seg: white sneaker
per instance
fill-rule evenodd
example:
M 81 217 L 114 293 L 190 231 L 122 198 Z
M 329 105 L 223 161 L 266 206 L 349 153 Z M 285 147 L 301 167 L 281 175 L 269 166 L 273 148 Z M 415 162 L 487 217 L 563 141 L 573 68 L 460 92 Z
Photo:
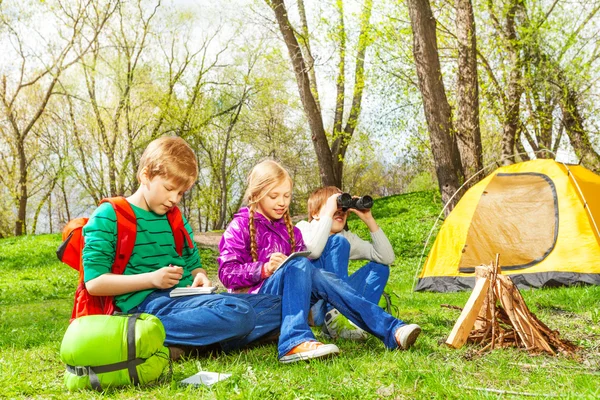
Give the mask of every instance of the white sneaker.
M 337 310 L 333 309 L 325 315 L 325 321 L 322 327 L 322 331 L 324 335 L 332 339 L 341 338 L 359 341 L 366 340 L 368 337 L 368 333 L 351 322 Z
M 411 347 L 414 343 L 421 332 L 421 328 L 416 324 L 411 324 L 405 325 L 397 329 L 394 335 L 397 343 L 400 349 L 405 350 Z
M 339 353 L 339 348 L 333 344 L 325 344 L 315 341 L 306 341 L 295 347 L 278 361 L 282 363 L 289 363 L 303 360 L 307 360 L 332 356 Z

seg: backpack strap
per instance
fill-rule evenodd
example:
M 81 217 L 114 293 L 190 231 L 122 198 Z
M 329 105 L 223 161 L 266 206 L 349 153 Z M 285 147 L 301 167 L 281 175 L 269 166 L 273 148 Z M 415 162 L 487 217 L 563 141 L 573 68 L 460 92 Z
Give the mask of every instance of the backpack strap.
M 117 224 L 117 236 L 115 258 L 111 272 L 115 274 L 123 274 L 131 256 L 135 243 L 137 231 L 137 220 L 132 208 L 128 201 L 123 197 L 114 197 L 101 200 L 100 204 L 107 202 L 111 203 L 116 214 Z
M 189 249 L 193 248 L 193 243 L 189 234 L 185 227 L 182 215 L 178 207 L 175 206 L 167 212 L 167 218 L 171 227 L 173 234 L 177 253 L 182 257 L 183 248 L 186 243 Z

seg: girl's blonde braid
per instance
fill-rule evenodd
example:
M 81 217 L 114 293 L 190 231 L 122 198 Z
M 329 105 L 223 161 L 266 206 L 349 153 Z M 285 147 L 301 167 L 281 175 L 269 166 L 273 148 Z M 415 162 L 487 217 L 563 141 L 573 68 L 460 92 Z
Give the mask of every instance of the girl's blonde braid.
M 285 223 L 290 237 L 289 242 L 291 245 L 291 252 L 294 252 L 296 244 L 293 226 L 289 212 L 289 210 L 288 209 L 284 215 L 284 217 Z
M 250 240 L 251 254 L 253 262 L 255 262 L 258 260 L 257 249 L 256 233 L 256 229 L 254 221 L 255 209 L 255 205 L 251 204 L 249 207 L 249 224 Z

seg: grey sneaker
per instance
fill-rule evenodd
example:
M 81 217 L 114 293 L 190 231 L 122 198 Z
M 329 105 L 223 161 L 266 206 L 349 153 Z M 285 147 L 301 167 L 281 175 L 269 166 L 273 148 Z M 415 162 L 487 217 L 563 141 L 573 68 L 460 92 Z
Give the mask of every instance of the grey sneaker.
M 341 338 L 359 341 L 366 340 L 368 337 L 368 333 L 355 325 L 338 311 L 338 310 L 334 309 L 325 314 L 325 321 L 322 327 L 322 331 L 324 335 L 332 339 Z
M 397 329 L 394 335 L 397 343 L 400 349 L 405 350 L 411 347 L 414 343 L 421 332 L 421 328 L 416 324 L 411 324 L 405 325 Z
M 319 358 L 329 357 L 339 353 L 339 348 L 333 344 L 325 344 L 315 341 L 306 341 L 295 347 L 278 361 L 282 363 L 289 363 L 304 360 Z

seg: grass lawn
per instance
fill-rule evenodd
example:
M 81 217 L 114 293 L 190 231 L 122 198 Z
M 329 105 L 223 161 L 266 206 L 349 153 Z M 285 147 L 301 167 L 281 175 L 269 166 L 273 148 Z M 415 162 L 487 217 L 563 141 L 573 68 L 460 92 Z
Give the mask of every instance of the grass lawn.
M 0 239 L 0 398 L 95 398 L 178 399 L 217 398 L 222 399 L 319 398 L 376 399 L 430 398 L 485 398 L 539 396 L 600 399 L 600 287 L 585 287 L 522 291 L 530 309 L 552 329 L 558 329 L 564 337 L 582 347 L 577 359 L 542 355 L 532 356 L 516 349 L 504 349 L 478 356 L 476 347 L 467 346 L 457 351 L 443 345 L 460 311 L 440 307 L 441 304 L 464 305 L 470 293 L 439 294 L 435 293 L 412 293 L 411 289 L 424 242 L 441 208 L 433 193 L 421 192 L 385 198 L 376 202 L 374 212 L 377 220 L 389 236 L 397 256 L 388 286 L 398 307 L 400 318 L 420 324 L 424 332 L 410 351 L 388 351 L 373 337 L 363 343 L 340 340 L 336 342 L 342 351 L 339 357 L 329 360 L 284 365 L 277 363 L 275 343 L 228 354 L 216 354 L 199 358 L 189 358 L 174 364 L 173 381 L 139 389 L 113 390 L 103 395 L 91 391 L 74 394 L 66 392 L 62 380 L 64 367 L 59 357 L 60 344 L 70 316 L 77 275 L 75 271 L 57 261 L 55 251 L 60 241 L 59 234 Z M 231 373 L 232 377 L 209 388 L 180 387 L 176 382 L 200 370 Z M 216 277 L 216 252 L 202 249 L 203 264 Z M 350 221 L 350 228 L 366 236 L 368 230 L 355 218 Z M 516 392 L 500 394 L 482 389 Z

